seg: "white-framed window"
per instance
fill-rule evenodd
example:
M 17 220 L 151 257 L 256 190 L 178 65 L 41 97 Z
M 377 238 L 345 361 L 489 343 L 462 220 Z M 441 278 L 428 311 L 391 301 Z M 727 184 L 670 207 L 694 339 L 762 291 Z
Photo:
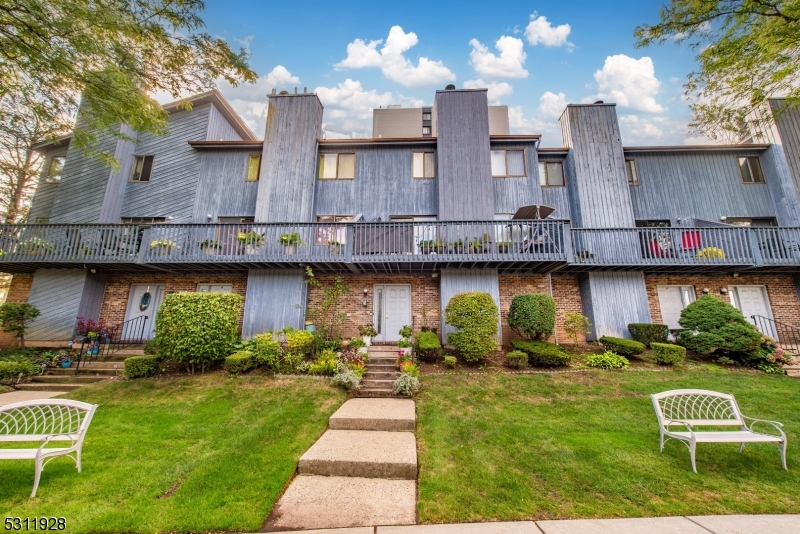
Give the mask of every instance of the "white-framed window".
M 49 217 L 36 217 L 34 221 L 35 224 L 49 224 Z
M 424 112 L 422 116 L 422 120 L 425 121 L 431 121 L 432 119 L 431 112 Z
M 154 224 L 163 223 L 166 221 L 166 217 L 129 217 L 125 218 L 121 218 L 121 224 Z
M 354 179 L 356 170 L 356 157 L 355 153 L 327 153 L 320 154 L 319 169 L 319 179 Z
M 129 181 L 134 182 L 150 182 L 154 160 L 154 156 L 150 155 L 143 155 L 141 156 L 134 156 L 134 159 L 130 174 Z
M 322 223 L 331 223 L 330 226 L 317 227 L 314 240 L 316 245 L 321 246 L 327 246 L 331 244 L 345 244 L 347 230 L 346 226 L 338 226 L 334 223 L 351 222 L 354 216 L 349 215 L 323 215 L 316 218 L 317 222 Z
M 543 187 L 561 187 L 565 186 L 564 172 L 563 167 L 563 162 L 540 161 L 538 165 L 539 169 L 539 175 L 540 185 Z
M 526 171 L 525 156 L 524 150 L 491 150 L 491 168 L 493 177 L 523 177 L 527 175 Z
M 60 182 L 63 172 L 66 157 L 62 156 L 55 156 L 50 159 L 47 169 L 46 177 L 45 178 L 47 183 L 56 183 Z
M 232 293 L 233 291 L 232 284 L 219 284 L 201 283 L 197 285 L 197 292 L 222 293 Z
M 259 181 L 260 173 L 261 154 L 251 154 L 248 158 L 248 164 L 247 168 L 246 181 L 251 182 Z
M 435 178 L 435 154 L 432 152 L 414 152 L 412 155 L 412 177 L 421 179 L 426 178 Z
M 765 184 L 765 179 L 761 165 L 758 157 L 739 157 L 738 161 L 742 182 L 746 184 Z
M 422 130 L 422 134 L 425 135 L 431 135 L 432 131 L 431 126 L 423 126 Z
M 629 186 L 636 186 L 640 185 L 640 182 L 636 163 L 634 159 L 626 159 L 625 162 L 626 171 L 628 183 Z

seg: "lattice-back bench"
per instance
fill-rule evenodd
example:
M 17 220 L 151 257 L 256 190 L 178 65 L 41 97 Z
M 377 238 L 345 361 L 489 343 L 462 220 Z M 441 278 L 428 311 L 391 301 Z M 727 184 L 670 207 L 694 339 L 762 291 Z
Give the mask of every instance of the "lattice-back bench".
M 0 406 L 0 444 L 7 442 L 29 442 L 42 441 L 40 447 L 28 449 L 0 449 L 0 460 L 35 460 L 35 478 L 31 498 L 35 497 L 43 468 L 51 459 L 61 456 L 68 456 L 75 461 L 78 472 L 81 472 L 81 455 L 84 438 L 94 413 L 98 406 L 78 401 L 54 399 L 45 399 L 22 402 Z M 49 442 L 58 442 L 71 441 L 70 447 L 46 448 Z
M 786 457 L 787 439 L 781 423 L 747 417 L 742 414 L 733 395 L 706 390 L 685 389 L 668 391 L 650 396 L 658 419 L 660 431 L 660 449 L 663 453 L 664 445 L 669 439 L 675 439 L 684 443 L 689 449 L 693 471 L 696 473 L 695 451 L 697 443 L 740 443 L 739 452 L 743 450 L 746 443 L 776 443 L 780 451 L 783 468 L 787 470 Z M 780 435 L 760 433 L 752 429 L 757 424 L 771 425 Z M 740 430 L 725 430 L 721 428 L 714 430 L 705 429 L 698 431 L 694 427 L 736 427 Z M 686 431 L 671 431 L 672 426 L 682 426 Z

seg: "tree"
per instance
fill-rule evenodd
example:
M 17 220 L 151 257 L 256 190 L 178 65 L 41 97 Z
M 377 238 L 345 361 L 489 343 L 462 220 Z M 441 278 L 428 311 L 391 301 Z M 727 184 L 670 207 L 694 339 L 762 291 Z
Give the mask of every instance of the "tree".
M 698 70 L 689 74 L 685 87 L 687 96 L 692 102 L 693 119 L 689 126 L 713 139 L 739 140 L 747 117 L 753 109 L 762 105 L 770 97 L 785 96 L 785 104 L 777 113 L 800 105 L 800 0 L 673 0 L 660 11 L 660 22 L 655 25 L 640 25 L 634 33 L 640 47 L 672 41 L 679 43 L 687 42 L 697 52 Z M 771 123 L 774 115 L 761 113 L 749 122 Z M 767 124 L 757 124 L 758 129 Z
M 113 154 L 98 154 L 96 147 L 99 133 L 107 132 L 123 140 L 131 137 L 120 131 L 119 124 L 126 124 L 136 133 L 148 132 L 157 135 L 166 133 L 168 115 L 151 95 L 155 92 L 165 92 L 176 98 L 210 89 L 220 77 L 235 86 L 241 81 L 255 81 L 257 75 L 247 66 L 247 52 L 234 52 L 225 41 L 198 31 L 205 25 L 199 15 L 205 8 L 203 0 L 107 0 L 100 2 L 81 0 L 0 0 L 0 97 L 10 96 L 23 104 L 23 108 L 36 114 L 41 122 L 51 124 L 58 130 L 70 130 L 80 105 L 81 112 L 72 143 L 89 154 L 113 163 Z M 3 121 L 13 122 L 16 111 L 4 109 Z
M 0 306 L 0 327 L 6 332 L 16 334 L 19 340 L 19 344 L 20 348 L 24 348 L 24 336 L 27 331 L 28 323 L 36 318 L 40 315 L 40 311 L 33 305 L 26 303 L 6 303 Z

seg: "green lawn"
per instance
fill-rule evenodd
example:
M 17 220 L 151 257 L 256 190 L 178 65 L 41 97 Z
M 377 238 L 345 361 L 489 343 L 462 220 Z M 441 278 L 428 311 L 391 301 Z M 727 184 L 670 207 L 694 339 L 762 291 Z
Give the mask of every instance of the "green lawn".
M 421 523 L 535 519 L 750 513 L 800 513 L 800 379 L 707 367 L 702 369 L 628 372 L 593 372 L 547 375 L 461 375 L 425 377 L 417 401 L 420 474 L 418 510 Z M 701 388 L 733 393 L 745 415 L 784 422 L 789 442 L 788 455 L 789 472 L 783 471 L 775 445 L 751 444 L 740 455 L 736 444 L 699 444 L 697 454 L 698 474 L 692 474 L 687 447 L 670 440 L 663 455 L 658 452 L 658 429 L 649 394 L 677 388 Z
M 71 393 L 69 398 L 100 404 L 84 443 L 83 472 L 78 475 L 71 460 L 63 458 L 52 461 L 44 470 L 36 499 L 28 499 L 33 479 L 33 462 L 0 461 L 0 508 L 6 516 L 36 517 L 47 516 L 66 517 L 68 532 L 161 532 L 258 530 L 296 467 L 298 458 L 324 431 L 329 417 L 346 396 L 327 382 L 305 379 L 277 379 L 257 376 L 234 379 L 217 373 L 204 376 L 97 384 Z

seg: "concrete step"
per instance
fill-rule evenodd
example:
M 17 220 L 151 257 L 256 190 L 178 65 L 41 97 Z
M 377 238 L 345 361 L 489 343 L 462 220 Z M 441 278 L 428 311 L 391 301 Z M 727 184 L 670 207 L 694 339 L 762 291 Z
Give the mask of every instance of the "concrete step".
M 394 363 L 394 359 L 390 362 L 374 362 L 370 360 L 366 364 L 367 369 L 386 370 L 397 370 L 397 366 Z
M 790 366 L 784 366 L 784 369 L 787 375 L 791 377 L 795 377 L 800 378 L 800 366 L 794 365 Z
M 390 365 L 393 365 L 396 360 L 398 356 L 396 354 L 389 356 L 370 356 L 366 364 Z
M 80 388 L 86 384 L 48 383 L 24 383 L 14 386 L 15 389 L 23 391 L 56 391 L 65 392 Z
M 55 375 L 44 375 L 40 376 L 32 377 L 32 382 L 37 383 L 68 384 L 70 383 L 75 384 L 81 384 L 92 383 L 106 380 L 109 378 L 104 376 L 100 377 L 67 375 L 63 376 Z
M 142 348 L 128 348 L 126 349 L 122 349 L 114 352 L 110 356 L 128 356 L 126 357 L 135 356 L 140 356 L 145 354 Z
M 417 460 L 415 435 L 410 432 L 369 431 L 357 430 L 329 430 L 299 459 L 298 474 L 305 475 L 337 476 L 415 480 L 417 475 Z
M 25 347 L 46 348 L 68 348 L 71 340 L 57 341 L 41 341 L 29 340 L 25 339 Z
M 399 351 L 399 347 L 395 346 L 373 346 L 368 348 L 368 354 L 370 355 L 374 354 L 395 353 L 395 354 Z
M 393 393 L 392 389 L 362 388 L 356 393 L 356 398 L 398 398 Z
M 388 372 L 378 371 L 373 371 L 368 368 L 364 376 L 364 380 L 389 380 L 394 381 L 399 375 L 399 373 L 395 371 Z
M 265 530 L 274 531 L 339 528 L 366 526 L 369 532 L 373 533 L 373 525 L 413 525 L 416 521 L 416 483 L 412 480 L 389 480 L 369 478 L 300 475 L 295 478 L 276 504 L 266 522 Z
M 415 431 L 415 406 L 413 400 L 403 399 L 379 399 L 357 398 L 346 401 L 329 419 L 329 428 L 333 430 L 360 430 L 383 431 Z
M 124 369 L 121 365 L 118 370 L 101 368 L 84 368 L 82 365 L 78 370 L 78 375 L 89 375 L 106 376 L 110 377 L 120 375 Z M 53 376 L 75 376 L 76 371 L 74 366 L 70 368 L 50 368 L 47 372 L 48 375 Z

